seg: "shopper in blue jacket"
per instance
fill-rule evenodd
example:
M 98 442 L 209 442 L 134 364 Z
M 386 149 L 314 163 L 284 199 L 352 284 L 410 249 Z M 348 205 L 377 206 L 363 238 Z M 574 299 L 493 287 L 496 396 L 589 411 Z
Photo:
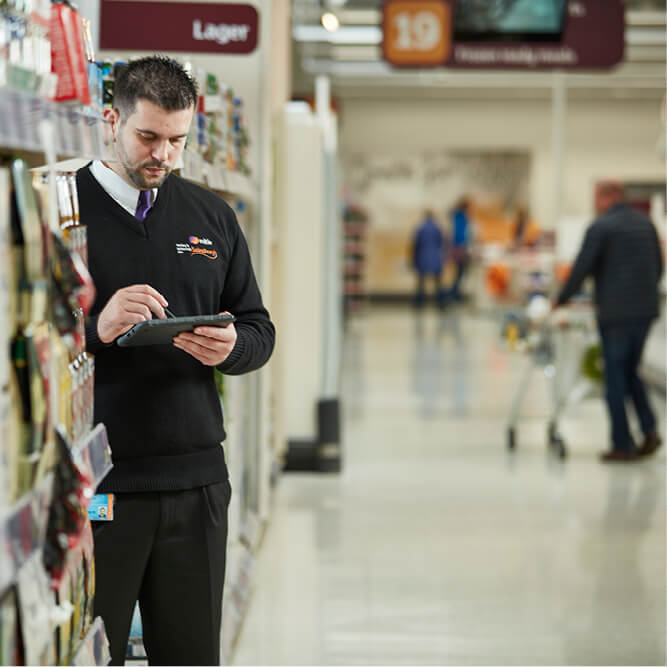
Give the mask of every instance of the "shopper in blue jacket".
M 462 197 L 457 204 L 452 212 L 452 240 L 451 257 L 456 269 L 454 281 L 451 286 L 448 295 L 449 300 L 456 301 L 463 301 L 463 296 L 461 289 L 461 284 L 470 259 L 469 249 L 471 237 L 469 214 L 469 201 L 467 197 Z
M 428 276 L 432 277 L 434 284 L 436 301 L 441 307 L 444 303 L 444 296 L 441 285 L 441 280 L 443 268 L 444 250 L 444 239 L 442 231 L 434 216 L 433 211 L 427 210 L 424 214 L 422 221 L 415 232 L 413 246 L 413 267 L 417 273 L 418 281 L 415 303 L 418 307 L 423 306 L 425 299 L 425 283 Z

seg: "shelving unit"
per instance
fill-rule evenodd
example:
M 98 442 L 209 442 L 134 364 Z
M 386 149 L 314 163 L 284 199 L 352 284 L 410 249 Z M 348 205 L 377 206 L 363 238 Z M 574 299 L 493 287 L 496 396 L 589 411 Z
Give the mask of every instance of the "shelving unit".
M 61 161 L 69 158 L 90 159 L 108 159 L 110 155 L 110 138 L 107 123 L 99 115 L 62 106 L 28 93 L 4 88 L 0 88 L 0 146 L 3 152 L 18 151 L 35 167 L 44 163 L 43 155 L 45 151 L 53 149 Z M 45 122 L 51 125 L 53 132 L 54 146 L 48 146 L 40 129 Z
M 16 584 L 19 571 L 32 555 L 43 548 L 47 523 L 52 499 L 53 473 L 48 473 L 36 487 L 21 497 L 11 508 L 0 508 L 0 585 L 0 597 L 12 586 Z M 73 448 L 76 463 L 85 477 L 91 480 L 96 488 L 112 467 L 110 450 L 104 424 L 99 424 L 92 432 L 78 441 Z
M 58 460 L 51 436 L 46 436 L 35 483 L 16 500 L 7 502 L 7 493 L 0 503 L 0 600 L 2 607 L 0 634 L 3 664 L 12 664 L 18 628 L 22 629 L 25 664 L 58 664 L 52 661 L 63 658 L 56 655 L 56 635 L 69 625 L 66 643 L 74 648 L 73 664 L 107 664 L 109 660 L 108 644 L 101 619 L 96 619 L 84 638 L 78 642 L 77 628 L 85 628 L 85 619 L 78 627 L 72 620 L 78 615 L 83 620 L 83 612 L 67 606 L 68 597 L 61 597 L 69 589 L 74 596 L 74 580 L 58 590 L 58 598 L 52 588 L 51 572 L 45 572 L 44 559 L 48 526 L 53 504 L 60 501 L 55 498 L 56 476 L 51 468 Z M 29 166 L 40 172 L 70 171 L 74 165 L 94 159 L 108 159 L 110 148 L 106 121 L 94 113 L 53 103 L 26 92 L 0 87 L 0 155 L 4 162 L 20 156 Z M 90 481 L 90 495 L 112 467 L 109 444 L 105 427 L 100 423 L 90 432 L 80 436 L 71 446 L 72 459 L 82 477 Z M 62 406 L 60 376 L 53 356 L 48 356 L 42 371 L 48 381 L 48 424 L 59 425 L 58 410 Z M 7 245 L 0 258 L 4 265 L 0 270 L 0 292 L 17 288 L 8 266 L 16 266 L 16 250 L 5 235 L 1 242 Z M 0 380 L 0 419 L 6 426 L 12 419 L 12 402 L 3 375 Z M 58 339 L 56 325 L 48 318 L 33 314 L 29 322 L 48 328 L 49 355 L 54 354 L 54 337 Z M 54 198 L 39 217 L 44 231 L 58 226 L 59 213 L 52 210 L 46 218 L 49 207 L 57 205 Z M 8 197 L 9 183 L 3 171 L 1 200 L 3 218 L 9 215 Z M 6 344 L 5 337 L 16 335 L 15 325 L 4 311 L 3 348 Z M 1 429 L 3 456 L 9 456 L 12 428 Z M 83 558 L 83 547 L 78 546 L 77 557 L 70 548 L 67 558 L 76 566 L 76 558 Z M 92 598 L 84 587 L 82 591 L 88 612 L 92 610 Z M 41 285 L 37 292 L 31 292 L 32 300 L 42 289 L 47 303 L 49 291 Z M 10 373 L 12 364 L 3 359 L 2 366 Z M 32 312 L 48 312 L 44 304 Z M 8 307 L 9 300 L 2 299 L 1 308 Z M 9 229 L 8 221 L 3 219 L 3 229 Z M 80 574 L 82 583 L 90 575 Z M 81 421 L 78 434 L 85 429 Z M 36 623 L 40 625 L 39 632 L 32 626 Z M 80 509 L 85 513 L 85 499 Z M 53 621 L 58 614 L 61 620 Z
M 343 281 L 344 313 L 349 314 L 360 311 L 363 306 L 365 296 L 364 277 L 365 279 L 367 222 L 365 213 L 357 207 L 347 206 L 344 211 L 343 220 Z
M 184 178 L 222 194 L 226 194 L 245 201 L 254 201 L 256 188 L 251 178 L 239 172 L 214 167 L 205 161 L 203 157 L 197 153 L 186 150 L 183 154 L 182 159 L 183 163 L 180 169 L 180 174 Z

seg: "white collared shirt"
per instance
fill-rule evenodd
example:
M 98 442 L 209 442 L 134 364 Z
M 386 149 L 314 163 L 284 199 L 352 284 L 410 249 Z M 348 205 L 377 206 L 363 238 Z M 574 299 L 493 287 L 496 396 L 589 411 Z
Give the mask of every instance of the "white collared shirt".
M 98 182 L 113 199 L 134 217 L 138 205 L 138 201 L 140 190 L 128 184 L 117 174 L 113 170 L 106 166 L 100 160 L 94 160 L 90 168 L 91 172 Z M 155 204 L 158 192 L 158 188 L 153 188 L 151 206 Z

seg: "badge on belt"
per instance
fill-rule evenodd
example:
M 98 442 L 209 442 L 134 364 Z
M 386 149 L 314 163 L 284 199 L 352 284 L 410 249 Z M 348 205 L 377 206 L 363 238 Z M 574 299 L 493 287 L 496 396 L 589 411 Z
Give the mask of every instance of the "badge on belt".
M 112 521 L 114 517 L 114 494 L 95 494 L 92 498 L 87 508 L 88 516 L 91 521 Z

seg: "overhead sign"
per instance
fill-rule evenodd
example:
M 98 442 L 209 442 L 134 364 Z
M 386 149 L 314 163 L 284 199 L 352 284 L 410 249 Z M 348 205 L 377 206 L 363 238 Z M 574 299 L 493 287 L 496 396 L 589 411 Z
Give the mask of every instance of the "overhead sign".
M 450 57 L 452 27 L 451 20 L 451 6 L 439 0 L 422 0 L 416 1 L 403 0 L 386 3 L 383 18 L 383 39 L 384 58 L 393 64 L 404 66 L 435 66 L 441 64 Z
M 121 0 L 102 0 L 100 27 L 100 48 L 105 49 L 115 49 L 172 52 L 200 52 L 230 54 L 248 54 L 256 49 L 258 41 L 259 19 L 257 11 L 253 6 L 240 4 L 160 2 Z
M 608 69 L 622 61 L 624 54 L 624 9 L 622 0 L 533 0 L 529 2 L 506 3 L 503 9 L 496 3 L 481 3 L 470 0 L 443 0 L 430 2 L 387 0 L 383 8 L 384 20 L 383 52 L 386 60 L 396 67 L 437 67 L 481 69 Z M 436 24 L 441 27 L 440 43 L 429 45 L 429 54 L 444 52 L 445 56 L 436 62 L 435 56 L 419 59 L 419 35 L 427 34 L 433 38 L 436 30 L 425 30 L 423 26 Z M 412 38 L 408 43 L 407 30 L 401 32 L 397 26 L 397 16 L 412 16 Z M 421 6 L 419 22 L 407 8 Z M 443 11 L 451 17 L 449 22 L 442 20 Z M 537 21 L 537 17 L 550 19 L 542 25 Z

